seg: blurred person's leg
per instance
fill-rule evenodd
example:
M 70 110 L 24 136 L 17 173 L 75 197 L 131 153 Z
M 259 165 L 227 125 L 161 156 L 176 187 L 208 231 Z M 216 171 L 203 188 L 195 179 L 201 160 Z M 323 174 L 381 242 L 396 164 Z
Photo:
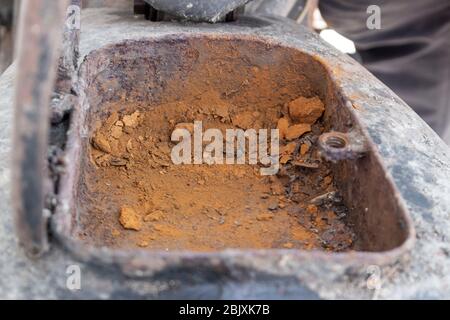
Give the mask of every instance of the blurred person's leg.
M 400 96 L 448 143 L 450 143 L 450 1 L 445 0 L 320 0 L 319 6 L 323 17 L 332 28 L 355 42 L 356 47 L 364 65 L 368 69 Z M 366 11 L 369 5 L 378 5 L 381 9 L 381 30 L 368 30 L 366 23 L 369 15 Z

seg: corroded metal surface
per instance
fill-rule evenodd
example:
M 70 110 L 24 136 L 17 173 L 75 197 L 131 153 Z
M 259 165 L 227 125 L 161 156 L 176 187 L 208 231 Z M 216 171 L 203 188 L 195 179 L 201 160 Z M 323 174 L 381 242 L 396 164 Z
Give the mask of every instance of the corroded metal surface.
M 84 256 L 86 260 L 109 264 L 111 260 L 127 275 L 149 274 L 170 269 L 184 275 L 199 267 L 218 269 L 217 279 L 225 277 L 227 273 L 220 270 L 239 268 L 241 273 L 250 273 L 257 268 L 257 261 L 263 257 L 266 263 L 276 263 L 281 255 L 290 258 L 293 264 L 322 260 L 349 266 L 370 263 L 385 264 L 394 262 L 411 248 L 414 238 L 413 227 L 395 187 L 386 175 L 373 147 L 367 150 L 367 157 L 360 160 L 358 156 L 344 164 L 335 164 L 335 175 L 346 203 L 351 210 L 349 218 L 356 227 L 357 248 L 363 252 L 342 253 L 304 252 L 296 250 L 234 250 L 233 254 L 218 252 L 208 254 L 193 252 L 156 252 L 149 250 L 120 250 L 92 248 L 71 233 L 81 227 L 75 222 L 81 220 L 77 201 L 82 201 L 83 195 L 78 186 L 83 180 L 79 177 L 85 170 L 86 149 L 89 144 L 86 134 L 90 132 L 96 120 L 104 118 L 109 110 L 102 108 L 104 103 L 116 101 L 124 96 L 153 103 L 160 99 L 174 97 L 182 99 L 183 91 L 178 79 L 191 79 L 189 83 L 195 83 L 196 73 L 202 81 L 208 81 L 210 87 L 219 92 L 231 84 L 220 78 L 220 71 L 210 79 L 199 71 L 207 69 L 208 65 L 202 65 L 197 58 L 204 55 L 209 56 L 228 57 L 227 63 L 244 73 L 246 65 L 271 64 L 270 74 L 277 74 L 277 82 L 285 81 L 282 66 L 288 61 L 295 61 L 295 68 L 301 73 L 295 81 L 304 94 L 313 92 L 321 97 L 328 109 L 325 119 L 326 127 L 357 131 L 361 131 L 349 109 L 341 104 L 341 98 L 320 63 L 301 52 L 284 47 L 275 40 L 251 35 L 232 35 L 220 36 L 215 31 L 200 36 L 196 34 L 155 38 L 151 41 L 127 41 L 102 48 L 86 56 L 80 70 L 77 92 L 81 101 L 72 116 L 71 130 L 66 151 L 72 162 L 68 163 L 61 178 L 59 200 L 63 205 L 58 208 L 54 219 L 55 235 L 77 255 Z M 381 197 L 373 196 L 379 187 L 388 192 Z M 232 78 L 239 84 L 246 80 L 237 75 Z M 172 83 L 178 91 L 172 93 L 167 83 Z M 121 83 L 119 87 L 108 87 L 108 82 Z M 240 48 L 232 55 L 230 47 Z M 243 259 L 254 262 L 245 264 L 239 263 Z M 365 183 L 366 177 L 377 183 Z M 354 142 L 351 151 L 357 152 Z M 136 62 L 145 60 L 145 66 Z M 152 78 L 150 74 L 157 74 L 158 78 Z M 293 75 L 286 74 L 291 82 Z M 117 59 L 118 63 L 111 63 L 112 59 Z M 275 99 L 276 93 L 269 97 Z M 255 85 L 249 80 L 249 86 Z
M 226 25 L 226 29 L 219 25 L 182 25 L 161 23 L 151 24 L 117 15 L 107 10 L 86 11 L 84 37 L 80 45 L 81 59 L 94 50 L 125 40 L 151 39 L 176 34 L 257 37 L 301 50 L 323 63 L 341 95 L 353 108 L 347 108 L 364 133 L 373 143 L 375 160 L 382 164 L 379 169 L 399 188 L 402 203 L 409 209 L 418 235 L 416 243 L 411 252 L 397 259 L 398 255 L 387 252 L 375 259 L 361 264 L 357 255 L 334 259 L 301 256 L 297 258 L 285 252 L 256 252 L 250 255 L 244 255 L 236 250 L 221 253 L 227 263 L 223 264 L 207 256 L 194 258 L 185 254 L 155 256 L 151 270 L 145 265 L 145 254 L 136 254 L 130 266 L 130 277 L 117 274 L 115 266 L 128 258 L 122 254 L 112 257 L 107 250 L 77 247 L 76 242 L 70 245 L 70 251 L 81 253 L 79 261 L 58 246 L 44 259 L 36 263 L 26 260 L 13 242 L 8 204 L 1 210 L 0 243 L 7 261 L 2 261 L 0 270 L 5 276 L 0 279 L 1 294 L 6 297 L 76 297 L 92 298 L 195 297 L 223 298 L 270 297 L 372 298 L 375 292 L 366 286 L 368 263 L 379 263 L 383 288 L 376 295 L 381 298 L 415 298 L 450 297 L 450 275 L 449 207 L 450 153 L 447 147 L 417 115 L 388 89 L 354 61 L 332 49 L 310 33 L 269 19 L 259 20 L 249 19 Z M 67 265 L 78 263 L 83 271 L 83 291 L 72 293 L 65 288 Z M 8 110 L 11 100 L 11 84 L 15 68 L 11 68 L 0 80 L 0 89 L 6 94 L 0 98 L 1 110 Z M 197 266 L 189 281 L 165 267 L 169 264 Z M 4 124 L 2 134 L 2 157 L 9 149 L 10 141 L 7 137 L 8 117 L 5 113 L 1 120 Z M 99 260 L 109 259 L 110 268 L 99 267 L 104 263 L 85 264 L 82 260 L 89 260 L 92 254 L 98 254 Z M 8 168 L 2 168 L 1 183 L 8 187 Z M 224 275 L 220 282 L 215 282 L 214 277 L 218 272 Z M 0 194 L 2 198 L 6 197 L 8 188 L 2 188 Z M 71 217 L 61 214 L 58 219 L 64 220 Z M 281 284 L 287 289 L 282 292 L 277 290 Z M 242 272 L 251 268 L 252 273 Z M 65 225 L 63 220 L 56 225 Z M 340 127 L 332 129 L 343 131 Z M 57 231 L 64 235 L 64 230 Z
M 18 65 L 15 104 L 14 158 L 13 174 L 14 178 L 13 191 L 15 209 L 16 231 L 20 241 L 30 256 L 38 256 L 47 250 L 47 221 L 48 215 L 43 210 L 50 185 L 47 178 L 46 162 L 48 139 L 49 104 L 56 76 L 56 64 L 58 56 L 58 50 L 61 40 L 61 28 L 65 11 L 67 7 L 67 1 L 60 1 L 56 4 L 52 1 L 41 0 L 25 1 L 22 4 L 18 42 L 18 54 L 17 61 Z

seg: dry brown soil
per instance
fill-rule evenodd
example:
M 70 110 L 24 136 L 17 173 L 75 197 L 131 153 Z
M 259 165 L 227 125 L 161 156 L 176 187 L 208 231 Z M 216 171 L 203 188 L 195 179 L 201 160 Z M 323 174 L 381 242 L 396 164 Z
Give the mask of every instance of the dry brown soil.
M 215 92 L 204 92 L 191 99 L 157 106 L 149 106 L 142 102 L 121 101 L 104 107 L 112 111 L 106 120 L 97 124 L 91 139 L 90 164 L 83 177 L 85 200 L 79 207 L 87 213 L 81 215 L 81 237 L 98 245 L 126 248 L 208 251 L 230 248 L 252 248 L 319 249 L 337 251 L 350 250 L 355 236 L 345 222 L 346 208 L 341 204 L 315 205 L 316 198 L 336 191 L 332 173 L 327 163 L 321 159 L 316 147 L 316 140 L 323 130 L 321 122 L 324 106 L 318 97 L 300 97 L 282 106 L 257 106 L 237 107 Z M 280 157 L 281 169 L 277 176 L 261 176 L 259 165 L 173 165 L 169 155 L 174 144 L 169 140 L 176 126 L 188 128 L 196 120 L 203 121 L 204 129 L 217 128 L 224 130 L 228 128 L 279 128 L 282 139 Z

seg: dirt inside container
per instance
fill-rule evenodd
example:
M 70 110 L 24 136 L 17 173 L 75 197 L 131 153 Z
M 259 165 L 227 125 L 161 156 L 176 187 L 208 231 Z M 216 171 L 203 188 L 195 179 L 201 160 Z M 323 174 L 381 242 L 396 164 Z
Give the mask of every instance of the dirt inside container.
M 104 96 L 110 90 L 115 89 L 115 98 L 99 102 L 98 115 L 92 116 L 78 196 L 79 224 L 78 237 L 95 245 L 117 248 L 143 248 L 165 250 L 211 251 L 232 248 L 262 249 L 272 248 L 338 251 L 351 250 L 356 237 L 347 219 L 348 210 L 343 203 L 336 186 L 330 164 L 322 159 L 317 148 L 317 138 L 325 129 L 323 113 L 327 102 L 314 91 L 299 70 L 301 56 L 293 57 L 287 52 L 275 52 L 258 44 L 244 52 L 241 47 L 227 47 L 226 42 L 213 45 L 199 41 L 184 50 L 182 56 L 189 59 L 190 63 L 182 62 L 168 80 L 158 83 L 158 72 L 148 69 L 149 61 L 140 60 L 141 69 L 133 68 L 133 76 L 142 75 L 152 79 L 143 84 L 136 80 L 136 86 L 120 91 L 127 86 L 111 73 L 98 76 L 94 83 L 98 96 Z M 261 165 L 207 165 L 174 165 L 171 159 L 171 150 L 178 143 L 171 141 L 172 132 L 177 128 L 192 128 L 194 121 L 202 121 L 204 129 L 245 129 L 280 128 L 280 169 L 275 176 L 263 176 L 260 172 Z M 111 68 L 130 72 L 134 62 L 119 55 L 110 61 Z M 146 86 L 162 86 L 158 99 L 146 98 L 141 89 Z M 174 53 L 183 48 L 174 46 Z M 169 59 L 162 52 L 161 59 Z

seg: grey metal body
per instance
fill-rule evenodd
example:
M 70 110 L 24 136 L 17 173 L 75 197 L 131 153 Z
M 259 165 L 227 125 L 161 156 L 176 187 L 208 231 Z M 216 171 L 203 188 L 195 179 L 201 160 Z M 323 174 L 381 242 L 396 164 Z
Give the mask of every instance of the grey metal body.
M 91 9 L 84 12 L 80 48 L 80 62 L 91 52 L 106 45 L 129 39 L 152 38 L 172 34 L 232 34 L 255 35 L 276 41 L 315 56 L 334 72 L 331 76 L 339 79 L 338 88 L 348 97 L 356 91 L 362 94 L 351 99 L 358 107 L 355 112 L 370 137 L 376 145 L 386 167 L 387 174 L 391 175 L 412 216 L 418 238 L 413 249 L 394 263 L 376 266 L 380 271 L 381 289 L 377 291 L 367 287 L 368 271 L 374 271 L 372 266 L 351 261 L 351 264 L 319 261 L 303 263 L 293 262 L 288 255 L 281 255 L 276 263 L 266 263 L 264 259 L 239 262 L 244 266 L 252 266 L 254 273 L 243 276 L 236 267 L 227 281 L 195 281 L 195 274 L 184 281 L 168 272 L 159 277 L 129 278 L 111 269 L 79 261 L 56 242 L 52 242 L 51 251 L 41 259 L 34 261 L 27 259 L 16 243 L 12 221 L 10 164 L 12 121 L 13 86 L 16 69 L 14 64 L 0 79 L 0 217 L 0 298 L 216 298 L 373 298 L 450 298 L 450 183 L 450 151 L 444 143 L 412 110 L 379 81 L 350 59 L 324 43 L 315 35 L 294 24 L 276 19 L 260 18 L 243 19 L 240 23 L 226 25 L 157 23 L 134 19 L 128 14 L 106 9 Z M 71 265 L 79 265 L 82 273 L 81 291 L 67 290 L 67 268 Z M 208 270 L 198 270 L 198 278 L 208 279 Z
M 192 21 L 198 21 L 217 22 L 224 18 L 226 14 L 227 14 L 250 1 L 251 0 L 218 0 L 216 1 L 204 0 L 144 0 L 156 9 L 169 13 L 180 18 Z

